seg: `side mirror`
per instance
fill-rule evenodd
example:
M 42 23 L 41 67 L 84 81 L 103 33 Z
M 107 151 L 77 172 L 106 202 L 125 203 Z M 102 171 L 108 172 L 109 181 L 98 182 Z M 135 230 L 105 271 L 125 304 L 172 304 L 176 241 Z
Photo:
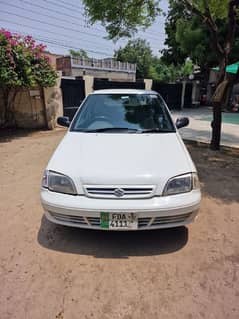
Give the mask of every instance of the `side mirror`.
M 69 127 L 70 123 L 69 117 L 63 116 L 62 117 L 58 117 L 57 120 L 57 124 L 61 126 L 68 127 Z
M 178 129 L 183 127 L 188 126 L 189 122 L 189 119 L 186 117 L 181 117 L 183 118 L 178 118 L 176 121 L 176 126 Z

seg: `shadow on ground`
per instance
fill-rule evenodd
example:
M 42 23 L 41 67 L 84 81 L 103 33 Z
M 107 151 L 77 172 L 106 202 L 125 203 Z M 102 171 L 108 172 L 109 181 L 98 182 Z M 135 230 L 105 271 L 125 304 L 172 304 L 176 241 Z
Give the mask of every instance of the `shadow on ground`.
M 67 227 L 56 225 L 50 222 L 44 217 L 44 216 L 42 217 L 41 226 L 38 235 L 38 240 L 39 244 L 46 248 L 53 250 L 69 253 L 93 256 L 97 258 L 127 258 L 131 256 L 148 256 L 172 253 L 184 247 L 188 240 L 188 229 L 185 227 L 181 227 L 172 229 L 168 229 L 145 231 L 117 232 L 89 230 Z
M 226 203 L 235 202 L 239 202 L 239 188 L 238 184 L 239 178 L 239 150 L 223 151 L 213 151 L 209 149 L 209 146 L 199 146 L 188 143 L 186 143 L 188 149 L 197 168 L 202 189 L 203 193 L 208 196 L 218 199 Z
M 35 132 L 37 132 L 37 130 L 29 129 L 0 129 L 0 143 L 7 143 L 12 141 L 13 140 L 18 139 L 29 136 L 30 135 Z
M 211 129 L 210 131 L 195 129 L 189 127 L 181 129 L 183 133 L 182 135 L 183 139 L 189 139 L 207 142 L 210 143 L 211 137 Z M 239 144 L 239 140 L 238 135 L 234 134 L 230 134 L 228 133 L 222 132 L 221 139 L 221 144 L 227 145 L 234 145 Z
M 0 143 L 7 143 L 17 139 L 19 139 L 30 136 L 34 138 L 44 137 L 49 138 L 54 134 L 54 136 L 59 135 L 63 137 L 62 133 L 63 134 L 66 133 L 67 129 L 63 127 L 55 127 L 54 131 L 42 128 L 40 129 L 0 129 Z

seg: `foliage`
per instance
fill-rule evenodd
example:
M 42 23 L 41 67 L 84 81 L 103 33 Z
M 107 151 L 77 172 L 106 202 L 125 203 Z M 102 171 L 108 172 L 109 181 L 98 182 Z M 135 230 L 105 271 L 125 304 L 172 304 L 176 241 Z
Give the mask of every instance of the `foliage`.
M 89 19 L 92 24 L 98 21 L 100 21 L 107 31 L 110 39 L 117 39 L 121 37 L 129 37 L 131 34 L 136 32 L 138 26 L 145 28 L 151 25 L 154 21 L 157 16 L 161 11 L 160 6 L 160 1 L 156 0 L 130 0 L 126 1 L 110 0 L 83 0 L 85 7 L 86 13 Z
M 162 53 L 162 61 L 168 65 L 172 64 L 177 65 L 181 65 L 185 60 L 188 56 L 187 52 L 183 52 L 183 51 L 180 46 L 175 37 L 177 28 L 177 21 L 182 18 L 184 22 L 188 16 L 189 16 L 187 11 L 185 9 L 184 5 L 183 5 L 179 2 L 176 3 L 174 0 L 169 0 L 169 8 L 166 19 L 165 24 L 165 34 L 166 32 L 165 44 L 166 48 L 161 51 Z
M 218 29 L 219 39 L 223 45 L 226 35 L 228 10 L 229 2 L 233 2 L 226 0 L 169 0 L 170 7 L 166 23 L 166 31 L 167 37 L 165 43 L 168 47 L 162 51 L 163 55 L 161 60 L 168 64 L 181 65 L 189 55 L 193 62 L 198 64 L 202 67 L 208 68 L 218 63 L 220 57 L 213 46 L 212 39 L 207 22 L 209 19 L 204 16 L 209 12 L 210 18 L 215 21 Z M 150 25 L 161 12 L 160 1 L 146 0 L 148 1 L 134 0 L 128 0 L 121 2 L 114 0 L 83 0 L 87 14 L 92 24 L 99 20 L 105 26 L 111 39 L 116 39 L 126 36 L 130 36 L 136 32 L 138 27 L 146 27 Z M 237 54 L 239 48 L 234 46 L 233 51 Z
M 226 78 L 226 65 L 228 64 L 232 49 L 235 43 L 235 35 L 237 27 L 239 0 L 173 0 L 177 4 L 182 4 L 183 12 L 192 17 L 196 17 L 206 28 L 210 35 L 210 43 L 214 56 L 218 60 L 219 68 L 218 85 Z M 159 1 L 147 0 L 126 0 L 122 2 L 115 0 L 82 0 L 86 7 L 86 11 L 92 23 L 100 20 L 105 27 L 111 39 L 116 39 L 123 36 L 129 36 L 136 32 L 138 27 L 146 27 L 152 24 L 160 10 L 160 5 Z M 212 149 L 219 149 L 221 129 L 221 109 L 219 105 L 214 105 L 213 129 L 211 145 Z M 194 36 L 200 40 L 202 36 L 202 32 L 198 29 L 192 33 L 188 33 L 189 39 L 194 40 Z M 225 26 L 225 33 L 220 33 L 219 28 L 223 23 Z M 200 52 L 200 47 L 197 47 L 197 56 Z M 181 37 L 178 33 L 178 39 Z M 180 23 L 177 27 L 180 28 Z
M 221 84 L 224 83 L 224 87 L 223 94 L 220 94 L 221 98 L 213 100 L 213 114 L 212 131 L 211 148 L 214 150 L 220 150 L 221 124 L 222 120 L 221 109 L 221 105 L 226 102 L 229 96 L 229 91 L 234 81 L 230 76 L 228 79 L 226 72 L 226 67 L 229 62 L 233 47 L 235 44 L 238 15 L 239 0 L 195 0 L 182 0 L 181 2 L 184 4 L 186 9 L 194 16 L 200 19 L 200 20 L 207 28 L 210 33 L 211 44 L 214 52 L 218 59 L 219 67 L 216 92 L 218 93 L 221 88 Z M 220 32 L 221 25 L 224 29 Z M 239 75 L 237 73 L 236 79 Z
M 219 63 L 219 57 L 213 48 L 209 30 L 204 23 L 203 25 L 200 17 L 196 15 L 192 15 L 181 1 L 170 0 L 170 3 L 165 30 L 166 30 L 167 37 L 165 41 L 167 48 L 162 51 L 163 55 L 162 60 L 168 64 L 174 63 L 176 66 L 182 58 L 189 57 L 195 64 L 199 65 L 201 69 L 207 77 L 210 69 L 211 68 Z M 229 64 L 237 61 L 238 57 L 239 31 L 237 31 L 235 40 L 229 60 Z M 218 35 L 221 42 L 222 42 L 226 35 L 226 24 L 225 19 L 221 20 L 217 19 L 218 23 Z
M 154 57 L 150 70 L 151 78 L 155 80 L 159 80 L 163 82 L 173 82 L 187 78 L 188 78 L 189 75 L 193 73 L 193 64 L 191 60 L 187 60 L 181 65 L 176 66 L 172 64 L 168 65 L 166 65 L 162 59 L 155 57 Z
M 180 47 L 181 51 L 191 57 L 195 62 L 200 64 L 200 62 L 205 61 L 207 50 L 209 43 L 209 38 L 207 32 L 203 26 L 199 22 L 197 18 L 193 17 L 189 20 L 178 19 L 176 25 L 176 30 L 175 37 L 176 41 Z
M 137 39 L 133 40 L 129 40 L 127 44 L 122 48 L 121 46 L 114 54 L 114 58 L 122 62 L 136 63 L 137 64 L 136 75 L 137 78 L 148 78 L 150 75 L 150 67 L 153 58 L 152 51 L 149 44 L 144 40 L 140 39 Z
M 153 55 L 149 44 L 145 40 L 139 39 L 134 40 L 129 40 L 125 47 L 121 48 L 115 52 L 114 57 L 119 61 L 124 62 L 135 63 L 137 64 L 136 73 L 137 78 L 151 78 L 155 80 L 159 80 L 163 82 L 173 82 L 182 78 L 188 77 L 193 71 L 193 65 L 190 59 L 182 64 L 176 66 L 172 64 L 167 66 L 162 59 Z
M 72 57 L 78 57 L 82 58 L 89 59 L 89 57 L 86 51 L 82 49 L 78 50 L 76 50 L 70 49 L 69 52 Z
M 206 0 L 208 1 L 202 0 L 189 0 L 191 1 L 186 1 L 190 4 L 200 12 L 204 14 L 208 7 L 209 12 L 210 12 L 213 19 L 226 19 L 228 12 L 228 0 Z
M 0 87 L 32 87 L 39 85 L 44 87 L 53 86 L 57 78 L 57 74 L 50 65 L 49 58 L 44 55 L 45 46 L 41 44 L 37 45 L 31 36 L 22 37 L 17 34 L 13 34 L 1 28 L 0 33 Z
M 57 77 L 56 71 L 51 67 L 48 57 L 44 55 L 45 46 L 41 44 L 37 45 L 32 37 L 28 36 L 23 37 L 18 34 L 10 32 L 1 28 L 0 33 L 0 87 L 3 93 L 4 108 L 2 116 L 2 120 L 4 123 L 13 120 L 14 102 L 17 90 L 21 87 L 29 88 L 36 86 L 49 87 L 54 85 Z

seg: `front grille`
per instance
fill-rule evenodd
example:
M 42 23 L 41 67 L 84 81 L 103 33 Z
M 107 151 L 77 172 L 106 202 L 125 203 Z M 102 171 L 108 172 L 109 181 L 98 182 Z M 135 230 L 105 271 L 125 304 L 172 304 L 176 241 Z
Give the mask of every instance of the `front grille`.
M 192 213 L 188 213 L 186 214 L 171 216 L 162 216 L 154 218 L 153 223 L 152 221 L 151 226 L 155 226 L 160 225 L 174 223 L 179 223 L 183 222 L 192 215 L 190 214 Z
M 56 219 L 56 220 L 64 222 L 74 223 L 80 225 L 86 225 L 88 224 L 86 219 L 82 216 L 76 216 L 61 214 L 53 212 L 50 212 L 50 215 Z
M 135 198 L 144 198 L 151 197 L 154 195 L 154 191 L 155 187 L 153 186 L 134 186 L 130 187 L 130 186 L 125 187 L 117 186 L 98 186 L 86 185 L 84 186 L 86 194 L 86 195 L 90 197 L 101 198 L 110 198 L 115 199 L 120 198 L 124 199 Z
M 146 217 L 144 218 L 139 218 L 138 221 L 138 226 L 139 228 L 143 227 L 147 227 L 152 218 L 150 217 Z
M 98 217 L 87 217 L 88 222 L 93 226 L 100 226 L 100 218 Z
M 177 223 L 181 223 L 183 222 L 190 217 L 192 213 L 188 213 L 186 214 L 178 215 L 174 216 L 170 216 L 150 217 L 139 217 L 138 220 L 138 227 L 139 229 L 146 228 L 152 228 L 163 225 Z M 95 228 L 100 229 L 100 217 L 92 217 L 76 216 L 56 213 L 54 212 L 49 212 L 52 217 L 59 221 L 73 224 L 81 226 L 91 226 Z
M 61 214 L 53 212 L 49 212 L 52 217 L 59 221 L 71 223 L 79 225 L 98 226 L 100 226 L 100 217 L 88 217 L 71 215 Z

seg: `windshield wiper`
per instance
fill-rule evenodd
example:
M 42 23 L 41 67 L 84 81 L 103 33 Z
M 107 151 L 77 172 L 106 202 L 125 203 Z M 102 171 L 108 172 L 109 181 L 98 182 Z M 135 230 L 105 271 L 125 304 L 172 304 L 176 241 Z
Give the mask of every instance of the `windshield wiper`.
M 132 133 L 140 131 L 141 130 L 135 129 L 124 127 L 104 127 L 106 128 L 92 129 L 83 129 L 78 131 L 90 133 L 101 132 L 112 132 L 116 131 L 115 132 L 119 131 L 132 132 Z
M 152 128 L 148 129 L 144 129 L 139 132 L 144 133 L 167 133 L 176 132 L 172 130 L 168 130 L 157 128 Z

